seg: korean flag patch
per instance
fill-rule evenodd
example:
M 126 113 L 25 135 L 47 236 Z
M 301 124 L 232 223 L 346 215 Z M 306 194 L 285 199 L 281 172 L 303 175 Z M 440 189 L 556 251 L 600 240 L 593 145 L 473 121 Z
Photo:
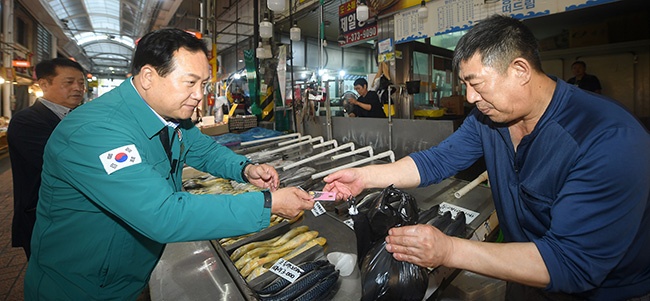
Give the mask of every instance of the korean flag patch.
M 99 156 L 104 168 L 109 175 L 114 172 L 123 168 L 137 164 L 142 162 L 140 155 L 134 144 L 126 145 L 109 151 L 104 153 Z

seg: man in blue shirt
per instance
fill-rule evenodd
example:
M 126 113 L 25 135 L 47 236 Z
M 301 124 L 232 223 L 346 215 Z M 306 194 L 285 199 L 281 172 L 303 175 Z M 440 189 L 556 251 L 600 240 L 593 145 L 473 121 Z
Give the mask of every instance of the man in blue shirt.
M 367 188 L 379 188 L 394 184 L 398 187 L 426 186 L 438 182 L 468 167 L 484 155 L 500 225 L 507 243 L 478 242 L 446 236 L 432 226 L 418 225 L 391 229 L 387 241 L 387 249 L 397 259 L 428 267 L 444 266 L 467 270 L 508 281 L 507 298 L 511 300 L 585 299 L 596 300 L 625 300 L 639 297 L 650 298 L 650 231 L 650 136 L 647 130 L 617 102 L 582 90 L 543 73 L 535 36 L 520 22 L 508 17 L 495 15 L 480 22 L 460 40 L 455 51 L 453 62 L 460 79 L 467 87 L 467 100 L 476 105 L 459 130 L 436 147 L 412 154 L 394 163 L 339 171 L 326 177 L 326 191 L 335 191 L 340 199 L 355 195 Z

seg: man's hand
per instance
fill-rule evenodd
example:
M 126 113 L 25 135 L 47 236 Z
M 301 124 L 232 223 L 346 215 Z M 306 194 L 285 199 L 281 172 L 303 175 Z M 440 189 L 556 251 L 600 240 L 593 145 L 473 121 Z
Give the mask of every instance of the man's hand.
M 408 188 L 417 187 L 420 182 L 419 170 L 411 157 L 407 156 L 393 163 L 369 165 L 362 167 L 341 170 L 326 176 L 323 180 L 327 183 L 322 191 L 337 192 L 337 199 L 344 199 L 360 194 L 364 189 L 373 188 L 384 188 L 391 184 L 398 188 Z
M 389 235 L 386 239 L 387 244 L 386 247 L 387 251 L 393 253 L 393 257 L 398 260 L 410 262 L 420 266 L 434 268 L 444 264 L 453 247 L 452 239 L 433 226 L 420 224 L 418 225 L 408 226 L 393 228 L 389 230 Z
M 335 192 L 337 200 L 345 200 L 351 196 L 355 196 L 362 192 L 366 188 L 363 179 L 362 174 L 358 168 L 354 168 L 350 169 L 344 169 L 333 173 L 325 177 L 323 180 L 327 183 L 322 191 Z
M 268 189 L 273 192 L 276 191 L 279 185 L 279 177 L 277 171 L 271 166 L 267 164 L 253 165 L 255 164 L 249 164 L 245 167 L 244 174 L 250 183 L 256 186 L 261 188 Z
M 302 210 L 310 210 L 313 208 L 314 204 L 313 198 L 305 191 L 296 187 L 286 187 L 272 192 L 272 205 L 271 212 L 281 217 L 290 219 L 296 217 Z
M 521 283 L 525 285 L 542 288 L 548 286 L 550 280 L 550 276 L 543 259 L 534 242 L 521 242 L 499 243 L 481 242 L 447 236 L 432 225 L 417 225 L 391 228 L 386 239 L 386 250 L 392 253 L 396 260 L 410 262 L 420 266 L 434 268 L 440 266 L 461 269 L 499 279 Z

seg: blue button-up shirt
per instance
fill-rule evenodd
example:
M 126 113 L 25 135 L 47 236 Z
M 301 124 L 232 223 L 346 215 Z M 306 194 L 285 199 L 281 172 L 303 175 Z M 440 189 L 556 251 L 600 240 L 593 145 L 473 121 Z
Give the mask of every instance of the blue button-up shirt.
M 504 237 L 510 242 L 534 242 L 539 250 L 550 275 L 547 291 L 571 293 L 594 300 L 621 300 L 650 293 L 650 197 L 650 134 L 619 102 L 576 88 L 557 78 L 557 86 L 550 104 L 533 131 L 523 138 L 515 151 L 507 126 L 495 123 L 475 109 L 465 120 L 460 129 L 438 146 L 411 155 L 419 170 L 422 186 L 438 182 L 468 167 L 481 156 L 485 157 L 492 192 Z

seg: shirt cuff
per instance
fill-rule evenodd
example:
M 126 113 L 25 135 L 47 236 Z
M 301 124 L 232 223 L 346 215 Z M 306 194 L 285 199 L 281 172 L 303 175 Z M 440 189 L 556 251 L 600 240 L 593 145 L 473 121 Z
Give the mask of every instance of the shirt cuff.
M 253 164 L 253 163 L 249 161 L 247 162 L 246 162 L 241 170 L 241 177 L 245 183 L 250 183 L 249 180 L 246 175 L 245 172 L 247 166 Z M 255 163 L 254 165 L 260 165 L 256 163 Z

